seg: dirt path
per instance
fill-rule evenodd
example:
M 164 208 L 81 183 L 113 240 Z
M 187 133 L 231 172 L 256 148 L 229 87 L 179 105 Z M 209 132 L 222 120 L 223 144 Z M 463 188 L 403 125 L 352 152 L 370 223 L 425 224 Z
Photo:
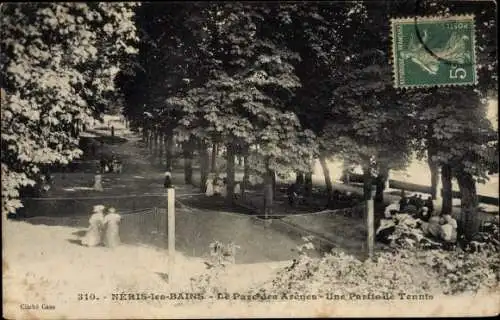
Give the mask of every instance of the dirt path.
M 42 201 L 33 199 L 25 201 L 27 221 L 36 225 L 66 226 L 76 228 L 85 228 L 93 205 L 102 204 L 115 207 L 122 213 L 121 234 L 124 243 L 132 245 L 146 245 L 166 250 L 167 242 L 165 238 L 166 224 L 165 214 L 152 208 L 167 208 L 166 197 L 163 185 L 163 173 L 157 164 L 135 134 L 123 128 L 116 128 L 115 136 L 127 140 L 119 144 L 105 144 L 102 151 L 108 154 L 113 153 L 124 163 L 123 174 L 103 174 L 104 192 L 97 192 L 90 188 L 95 174 L 92 170 L 94 162 L 88 160 L 83 167 L 71 173 L 55 173 L 54 186 Z M 199 190 L 192 186 L 184 185 L 182 172 L 175 171 L 173 177 L 178 203 L 176 203 L 176 248 L 186 256 L 202 258 L 208 254 L 209 244 L 216 240 L 226 243 L 233 242 L 240 246 L 235 263 L 249 263 L 290 260 L 296 257 L 295 247 L 303 243 L 300 237 L 277 231 L 248 216 L 230 212 L 224 208 L 214 209 L 199 209 L 183 205 L 183 201 L 191 196 L 200 197 Z M 105 135 L 110 134 L 103 130 L 92 130 L 94 135 Z M 78 235 L 72 234 L 72 239 L 76 241 Z M 129 214 L 130 210 L 142 212 Z

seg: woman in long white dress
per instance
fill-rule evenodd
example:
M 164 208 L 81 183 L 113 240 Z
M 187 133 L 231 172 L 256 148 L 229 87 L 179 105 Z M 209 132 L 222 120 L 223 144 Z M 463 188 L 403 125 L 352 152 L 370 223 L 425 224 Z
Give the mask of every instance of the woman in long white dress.
M 120 242 L 119 229 L 119 223 L 121 219 L 121 215 L 117 214 L 115 208 L 108 208 L 108 213 L 105 215 L 104 220 L 105 233 L 104 238 L 104 244 L 108 247 L 115 247 L 119 245 L 121 241 Z
M 93 188 L 95 191 L 99 191 L 101 192 L 103 191 L 102 180 L 102 175 L 98 173 L 97 175 L 96 173 L 94 180 L 94 184 Z
M 213 196 L 214 194 L 214 189 L 213 180 L 209 177 L 206 182 L 206 188 L 205 195 L 209 197 Z
M 93 247 L 99 245 L 101 242 L 101 237 L 102 229 L 104 225 L 104 205 L 97 205 L 93 207 L 93 213 L 90 218 L 89 221 L 90 226 L 89 227 L 86 234 L 82 239 L 81 243 L 86 246 Z

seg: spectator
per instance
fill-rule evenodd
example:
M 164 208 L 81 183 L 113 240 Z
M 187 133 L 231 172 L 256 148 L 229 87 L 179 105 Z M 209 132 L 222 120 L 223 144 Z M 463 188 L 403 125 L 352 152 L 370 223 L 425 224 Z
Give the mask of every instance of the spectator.
M 425 204 L 421 194 L 419 194 L 416 200 L 416 204 L 417 204 L 416 206 L 419 211 L 421 210 L 424 205 Z
M 435 213 L 429 218 L 428 229 L 426 230 L 428 235 L 430 235 L 435 238 L 438 239 L 441 231 L 441 217 Z
M 399 212 L 400 210 L 400 204 L 398 203 L 391 203 L 385 208 L 384 215 L 386 216 L 394 214 Z
M 214 194 L 215 195 L 219 195 L 221 194 L 220 185 L 221 187 L 221 182 L 219 176 L 216 175 L 213 180 Z
M 386 244 L 390 244 L 391 240 L 389 236 L 394 233 L 396 224 L 392 218 L 392 214 L 388 212 L 387 211 L 384 215 L 384 219 L 380 219 L 380 226 L 377 228 L 375 236 L 375 240 L 382 243 Z
M 225 178 L 218 180 L 221 182 L 220 187 L 220 192 L 221 196 L 225 198 L 227 195 L 227 179 Z
M 99 172 L 95 175 L 94 180 L 94 184 L 93 189 L 96 191 L 102 192 L 103 191 L 102 180 L 102 176 Z
M 294 206 L 298 197 L 297 183 L 292 183 L 287 189 L 288 202 L 290 206 Z
M 434 209 L 434 204 L 431 196 L 429 196 L 426 200 L 424 204 L 428 209 L 428 213 L 431 214 L 433 213 Z
M 418 218 L 423 221 L 426 222 L 428 222 L 431 216 L 431 215 L 428 208 L 425 205 L 420 211 L 419 216 Z
M 233 197 L 237 199 L 237 197 L 238 199 L 241 193 L 241 189 L 240 184 L 241 183 L 237 182 L 234 187 L 233 192 Z
M 401 193 L 401 198 L 399 202 L 400 207 L 399 211 L 402 212 L 404 212 L 409 203 L 408 202 L 408 198 L 406 198 L 404 189 Z
M 166 171 L 165 174 L 164 184 L 164 188 L 172 188 L 171 173 L 170 171 Z
M 441 239 L 445 241 L 444 242 L 448 244 L 452 244 L 456 243 L 457 239 L 457 229 L 458 227 L 457 222 L 451 215 L 447 214 L 443 216 L 443 222 L 445 222 L 441 225 L 440 234 Z
M 418 199 L 416 195 L 414 194 L 409 198 L 408 203 L 408 205 L 415 206 L 413 207 L 418 208 Z
M 115 208 L 111 207 L 107 210 L 107 214 L 104 217 L 103 223 L 106 231 L 104 237 L 104 244 L 108 247 L 115 247 L 120 244 L 119 229 L 119 223 L 121 219 L 121 215 L 117 214 Z
M 86 234 L 81 241 L 82 245 L 92 247 L 99 245 L 101 243 L 102 229 L 104 225 L 104 211 L 105 207 L 102 205 L 97 205 L 93 207 L 93 213 L 89 220 L 89 227 Z
M 213 196 L 214 194 L 214 187 L 213 180 L 209 177 L 206 182 L 205 186 L 206 188 L 205 195 L 209 197 Z

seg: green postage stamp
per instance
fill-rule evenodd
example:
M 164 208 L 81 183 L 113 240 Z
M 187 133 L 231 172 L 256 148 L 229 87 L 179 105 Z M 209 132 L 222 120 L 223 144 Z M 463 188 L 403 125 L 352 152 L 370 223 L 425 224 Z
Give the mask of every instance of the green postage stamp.
M 462 16 L 438 17 L 417 17 L 391 20 L 392 28 L 392 45 L 394 80 L 394 86 L 398 88 L 461 85 L 473 85 L 477 83 L 474 15 L 464 15 Z

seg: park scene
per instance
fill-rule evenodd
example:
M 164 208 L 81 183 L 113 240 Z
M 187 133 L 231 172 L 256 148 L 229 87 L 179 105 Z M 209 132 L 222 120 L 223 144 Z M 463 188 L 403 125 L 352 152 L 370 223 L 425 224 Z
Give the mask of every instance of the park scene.
M 404 1 L 309 3 L 185 2 L 0 3 L 3 36 L 1 40 L 1 125 L 3 304 L 5 318 L 103 318 L 180 317 L 345 316 L 431 314 L 449 300 L 449 315 L 466 315 L 475 304 L 471 297 L 482 297 L 481 316 L 498 313 L 500 274 L 496 6 L 489 2 L 446 3 L 430 0 Z M 454 49 L 452 68 L 442 54 L 426 62 L 429 69 L 441 67 L 439 84 L 415 85 L 433 76 L 406 51 L 405 88 L 396 86 L 391 19 L 418 16 L 441 17 L 468 15 L 466 35 L 475 34 L 473 54 L 461 60 L 449 36 L 439 50 Z M 475 63 L 461 70 L 475 70 L 474 77 L 442 86 L 444 70 L 453 70 L 460 61 Z M 388 310 L 379 304 L 388 300 L 410 304 Z M 417 68 L 424 74 L 414 83 L 409 78 Z M 422 308 L 423 299 L 432 307 Z

